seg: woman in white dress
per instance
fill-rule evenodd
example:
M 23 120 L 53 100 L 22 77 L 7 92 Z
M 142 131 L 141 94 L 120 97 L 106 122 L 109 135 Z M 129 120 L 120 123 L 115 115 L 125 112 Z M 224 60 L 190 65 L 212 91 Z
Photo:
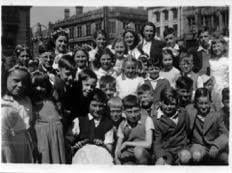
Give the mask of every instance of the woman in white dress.
M 210 69 L 210 75 L 214 77 L 215 81 L 214 86 L 214 90 L 216 94 L 212 100 L 213 101 L 214 101 L 217 108 L 217 109 L 220 108 L 222 103 L 221 104 L 222 92 L 223 88 L 229 87 L 229 59 L 227 55 L 227 45 L 226 41 L 222 38 L 216 38 L 212 43 L 212 48 L 211 46 L 212 54 L 210 61 L 209 59 Z

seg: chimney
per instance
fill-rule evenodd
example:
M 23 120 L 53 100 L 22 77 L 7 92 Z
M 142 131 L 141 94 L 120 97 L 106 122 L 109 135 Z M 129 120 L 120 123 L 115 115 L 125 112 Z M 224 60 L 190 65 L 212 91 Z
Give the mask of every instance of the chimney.
M 81 6 L 77 6 L 75 7 L 76 11 L 76 15 L 79 15 L 83 13 L 83 7 Z
M 66 19 L 70 17 L 70 9 L 65 8 L 64 11 L 64 19 Z

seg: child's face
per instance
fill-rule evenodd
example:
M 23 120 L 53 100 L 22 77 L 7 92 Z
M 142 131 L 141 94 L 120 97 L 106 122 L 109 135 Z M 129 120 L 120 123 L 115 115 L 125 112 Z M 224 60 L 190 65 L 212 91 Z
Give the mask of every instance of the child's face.
M 54 57 L 53 57 L 51 52 L 44 52 L 44 53 L 40 55 L 40 59 L 42 64 L 45 68 L 51 68 L 53 63 Z
M 37 101 L 44 99 L 44 98 L 46 95 L 47 91 L 46 87 L 45 87 L 41 85 L 36 85 L 38 86 L 33 86 L 33 89 L 35 93 L 36 100 L 39 100 Z
M 129 47 L 133 46 L 135 38 L 133 34 L 131 32 L 127 32 L 124 37 L 124 39 L 128 47 Z
M 101 69 L 102 67 L 102 69 L 107 71 L 108 70 L 112 67 L 112 57 L 111 59 L 110 55 L 106 54 L 103 54 L 100 59 Z
M 153 101 L 152 92 L 148 91 L 147 91 L 142 94 L 138 96 L 140 100 L 141 106 L 142 108 L 146 109 L 150 108 L 153 103 Z
M 161 103 L 161 109 L 165 115 L 167 115 L 169 117 L 173 116 L 176 112 L 177 110 L 177 101 L 178 100 L 174 99 L 170 102 L 167 102 L 167 103 L 163 101 Z
M 192 91 L 190 90 L 178 88 L 177 91 L 178 94 L 180 99 L 181 99 L 182 102 L 187 102 L 191 101 L 191 97 L 192 93 L 191 95 Z
M 95 118 L 99 118 L 103 115 L 105 106 L 104 103 L 97 101 L 94 100 L 90 102 L 89 111 L 90 114 Z
M 27 51 L 24 51 L 20 52 L 20 53 L 18 57 L 19 60 L 22 65 L 27 66 L 30 58 L 29 53 Z
M 28 74 L 25 72 L 21 70 L 16 70 L 12 72 L 11 73 L 8 77 L 7 80 L 7 89 L 11 95 L 16 96 L 22 96 L 26 90 L 26 89 L 29 85 Z
M 131 107 L 133 108 L 129 108 L 125 109 L 125 113 L 126 115 L 127 121 L 131 123 L 136 123 L 140 120 L 141 116 L 141 112 L 139 111 L 141 111 L 139 107 Z
M 104 35 L 100 34 L 99 33 L 96 39 L 96 43 L 97 47 L 103 49 L 105 47 L 106 43 L 106 39 Z
M 75 71 L 70 70 L 70 69 L 65 68 L 61 68 L 59 69 L 60 77 L 64 82 L 66 86 L 71 86 L 74 80 L 75 75 Z
M 129 78 L 133 78 L 136 77 L 137 72 L 136 63 L 132 61 L 127 61 L 125 64 L 125 70 L 124 68 L 125 76 Z
M 202 47 L 206 49 L 207 47 L 208 49 L 209 43 L 209 35 L 208 31 L 204 31 L 206 32 L 201 32 L 200 37 L 199 35 L 199 40 Z
M 67 44 L 68 42 L 67 37 L 61 35 L 56 39 L 55 43 L 56 49 L 59 53 L 65 53 L 67 48 Z
M 212 45 L 212 49 L 214 54 L 218 57 L 222 56 L 225 48 L 224 49 L 224 45 L 220 42 L 216 42 L 216 43 Z
M 196 107 L 200 115 L 205 116 L 207 115 L 210 109 L 210 101 L 208 97 L 202 97 L 204 96 L 200 97 L 199 97 L 196 102 Z
M 151 41 L 153 39 L 154 35 L 154 31 L 152 26 L 148 25 L 147 24 L 144 28 L 143 32 L 144 38 L 146 41 Z
M 80 68 L 81 69 L 85 68 L 86 66 L 87 68 L 87 62 L 88 62 L 86 54 L 81 50 L 80 50 L 78 51 L 77 51 L 74 57 L 74 61 L 76 62 L 76 66 Z
M 115 48 L 115 53 L 117 57 L 123 57 L 123 56 L 125 52 L 125 46 L 123 42 L 116 42 L 115 45 L 114 50 Z
M 108 84 L 104 85 L 106 86 L 100 88 L 106 95 L 108 100 L 114 96 L 115 96 L 116 92 L 116 85 Z
M 168 47 L 174 47 L 176 41 L 175 38 L 174 33 L 167 35 L 165 38 L 166 43 Z
M 173 59 L 171 55 L 169 54 L 163 54 L 162 64 L 163 64 L 164 69 L 169 70 L 171 70 L 173 66 Z
M 148 70 L 150 78 L 154 80 L 158 78 L 159 76 L 160 68 L 157 66 L 151 66 L 147 68 L 149 69 Z
M 192 59 L 191 59 L 187 57 L 188 58 L 183 58 L 180 63 L 180 68 L 182 72 L 182 73 L 187 74 L 191 72 L 193 67 L 193 63 Z
M 117 122 L 122 118 L 122 107 L 118 106 L 115 106 L 111 105 L 110 107 L 109 105 L 110 110 L 110 114 L 112 121 Z
M 91 95 L 91 92 L 92 94 L 96 87 L 97 80 L 93 78 L 89 78 L 87 79 L 82 81 L 82 92 L 84 97 L 89 97 L 87 96 Z

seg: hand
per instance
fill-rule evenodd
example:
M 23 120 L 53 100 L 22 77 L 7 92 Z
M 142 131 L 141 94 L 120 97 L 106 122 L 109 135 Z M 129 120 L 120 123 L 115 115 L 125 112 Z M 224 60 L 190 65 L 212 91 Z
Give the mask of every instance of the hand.
M 73 124 L 74 123 L 72 131 L 73 135 L 79 135 L 80 133 L 79 120 L 80 119 L 76 118 L 73 120 Z
M 164 159 L 163 158 L 162 156 L 161 158 L 160 158 L 156 161 L 156 165 L 165 165 L 166 163 Z
M 126 142 L 124 142 L 121 146 L 120 151 L 122 151 L 128 147 L 128 143 Z
M 217 147 L 213 146 L 212 146 L 209 151 L 209 156 L 212 158 L 216 158 L 216 156 L 217 156 L 219 151 Z
M 93 142 L 97 145 L 104 145 L 104 142 L 102 140 L 98 139 L 94 139 Z

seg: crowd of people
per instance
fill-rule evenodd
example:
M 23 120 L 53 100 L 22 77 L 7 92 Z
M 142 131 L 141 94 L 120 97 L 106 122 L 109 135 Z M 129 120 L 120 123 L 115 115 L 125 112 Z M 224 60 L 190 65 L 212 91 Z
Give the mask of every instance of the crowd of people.
M 228 164 L 229 102 L 229 73 L 228 40 L 222 35 L 211 35 L 207 27 L 199 30 L 197 47 L 186 49 L 185 45 L 178 42 L 174 29 L 169 27 L 163 32 L 164 40 L 155 37 L 156 26 L 152 23 L 147 21 L 142 28 L 141 33 L 137 33 L 133 28 L 127 28 L 120 37 L 109 44 L 107 34 L 102 30 L 97 30 L 93 37 L 96 44 L 94 48 L 87 46 L 77 47 L 73 50 L 68 50 L 68 33 L 62 29 L 55 31 L 51 37 L 53 44 L 44 44 L 39 47 L 39 57 L 32 57 L 30 49 L 22 45 L 17 46 L 12 57 L 6 57 L 2 59 L 2 100 L 1 104 L 2 112 L 1 116 L 2 122 L 2 163 L 47 163 L 74 164 L 73 156 L 78 157 L 78 152 L 88 144 L 104 148 L 112 158 L 114 164 L 171 165 Z M 94 154 L 95 160 L 105 159 L 99 154 Z

